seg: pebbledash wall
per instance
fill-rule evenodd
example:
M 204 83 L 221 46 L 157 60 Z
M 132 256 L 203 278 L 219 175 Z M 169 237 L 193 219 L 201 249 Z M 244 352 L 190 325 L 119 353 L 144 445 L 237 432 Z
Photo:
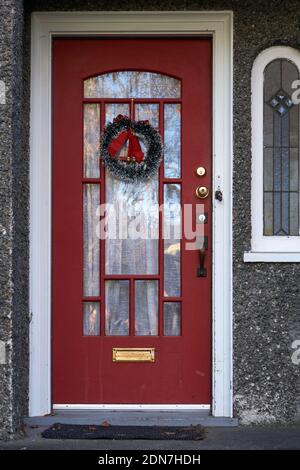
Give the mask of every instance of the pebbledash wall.
M 30 0 L 0 0 L 0 83 L 2 91 L 0 98 L 0 240 L 0 438 L 16 437 L 21 430 L 22 418 L 28 413 L 29 327 L 30 318 L 28 292 L 29 265 L 29 143 L 30 61 L 30 13 L 36 11 L 169 10 L 232 10 L 234 14 L 234 176 L 233 186 L 234 284 L 234 413 L 244 424 L 285 422 L 296 421 L 300 418 L 300 366 L 292 362 L 292 342 L 300 338 L 300 264 L 282 263 L 243 263 L 243 253 L 250 250 L 251 225 L 250 218 L 251 157 L 251 70 L 254 59 L 264 49 L 273 45 L 287 45 L 300 49 L 300 9 L 298 0 L 262 0 L 203 1 L 125 0 L 119 1 L 75 0 L 71 1 L 59 0 L 46 1 Z M 2 92 L 5 84 L 6 93 Z

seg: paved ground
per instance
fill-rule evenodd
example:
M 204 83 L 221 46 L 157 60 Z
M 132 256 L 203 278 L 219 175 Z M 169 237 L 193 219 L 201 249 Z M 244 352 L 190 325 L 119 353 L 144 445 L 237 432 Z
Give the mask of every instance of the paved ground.
M 190 441 L 144 441 L 140 440 L 130 441 L 98 440 L 55 440 L 43 439 L 40 434 L 45 427 L 41 426 L 32 428 L 29 426 L 25 429 L 26 437 L 20 440 L 5 442 L 0 442 L 0 450 L 9 449 L 21 449 L 25 450 L 29 449 L 74 450 L 173 450 L 177 450 L 228 449 L 242 449 L 246 450 L 267 449 L 300 449 L 300 425 L 292 426 L 244 427 L 243 426 L 227 428 L 218 427 L 205 429 L 205 440 L 196 442 Z

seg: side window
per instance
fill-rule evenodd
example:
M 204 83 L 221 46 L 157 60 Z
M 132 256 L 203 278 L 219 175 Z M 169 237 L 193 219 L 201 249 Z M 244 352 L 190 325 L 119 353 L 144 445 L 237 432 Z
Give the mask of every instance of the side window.
M 263 141 L 263 182 L 264 216 L 263 235 L 268 236 L 299 236 L 299 106 L 294 104 L 292 100 L 293 89 L 292 84 L 300 77 L 296 65 L 286 59 L 276 59 L 266 66 L 264 73 L 264 119 L 263 126 L 264 130 Z
M 252 228 L 251 251 L 244 254 L 244 261 L 263 262 L 290 262 L 300 261 L 299 212 L 299 144 L 300 122 L 299 116 L 300 108 L 298 100 L 299 89 L 300 52 L 290 47 L 276 46 L 263 51 L 255 60 L 252 72 L 252 167 L 251 200 L 251 222 Z

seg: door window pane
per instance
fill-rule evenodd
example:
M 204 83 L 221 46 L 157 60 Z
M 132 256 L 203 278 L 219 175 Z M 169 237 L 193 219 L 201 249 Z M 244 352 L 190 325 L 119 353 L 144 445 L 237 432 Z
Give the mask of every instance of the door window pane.
M 113 122 L 113 119 L 119 115 L 119 114 L 129 116 L 130 111 L 129 109 L 129 105 L 125 103 L 111 103 L 105 105 L 105 124 L 110 123 L 108 122 Z
M 140 281 L 135 281 L 135 335 L 139 336 L 143 336 L 147 335 L 152 336 L 158 334 L 158 281 L 149 280 L 151 281 L 138 280 Z
M 178 184 L 164 184 L 164 219 L 163 223 L 164 247 L 164 297 L 180 297 L 181 250 L 181 208 L 180 204 L 181 196 L 181 186 Z
M 96 336 L 100 335 L 100 304 L 97 302 L 83 302 L 83 336 Z
M 129 333 L 129 281 L 125 280 L 105 281 L 105 335 L 112 335 L 127 336 Z
M 100 176 L 99 165 L 99 155 L 100 133 L 100 104 L 85 104 L 84 107 L 84 177 L 89 178 L 97 178 Z
M 85 98 L 180 98 L 181 92 L 181 82 L 177 79 L 169 76 L 156 73 L 140 71 L 119 71 L 100 75 L 84 80 L 84 94 Z
M 158 130 L 159 126 L 159 105 L 157 104 L 153 104 L 143 103 L 141 104 L 136 104 L 135 107 L 135 120 L 138 121 L 142 120 L 140 121 L 148 120 L 150 124 L 151 125 Z
M 181 171 L 180 167 L 181 149 L 181 104 L 165 104 L 164 109 L 164 172 L 166 178 L 180 178 Z
M 109 172 L 106 172 L 106 189 L 107 217 L 107 237 L 105 242 L 106 248 L 106 274 L 158 274 L 158 226 L 159 222 L 158 199 L 158 183 L 157 179 L 152 179 L 148 181 L 132 184 L 121 181 L 111 176 Z
M 100 293 L 99 270 L 99 255 L 100 249 L 99 240 L 97 234 L 97 226 L 98 224 L 97 211 L 100 201 L 100 185 L 94 184 L 85 184 L 83 194 L 83 294 L 85 297 L 92 296 L 98 296 Z
M 179 336 L 181 333 L 181 304 L 178 302 L 164 302 L 164 336 Z

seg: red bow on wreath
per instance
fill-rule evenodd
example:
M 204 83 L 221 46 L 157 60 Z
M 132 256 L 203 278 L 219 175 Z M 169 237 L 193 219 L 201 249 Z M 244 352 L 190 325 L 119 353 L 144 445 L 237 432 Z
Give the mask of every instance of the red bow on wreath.
M 129 142 L 128 148 L 127 159 L 134 158 L 136 162 L 140 163 L 140 162 L 144 160 L 144 154 L 141 148 L 138 137 L 134 134 L 130 128 L 123 131 L 109 144 L 108 149 L 110 156 L 114 157 L 120 152 L 122 148 L 128 140 Z M 118 115 L 113 121 L 114 123 L 120 120 L 125 118 L 130 119 L 122 115 Z M 149 124 L 149 121 L 139 121 L 145 124 Z

